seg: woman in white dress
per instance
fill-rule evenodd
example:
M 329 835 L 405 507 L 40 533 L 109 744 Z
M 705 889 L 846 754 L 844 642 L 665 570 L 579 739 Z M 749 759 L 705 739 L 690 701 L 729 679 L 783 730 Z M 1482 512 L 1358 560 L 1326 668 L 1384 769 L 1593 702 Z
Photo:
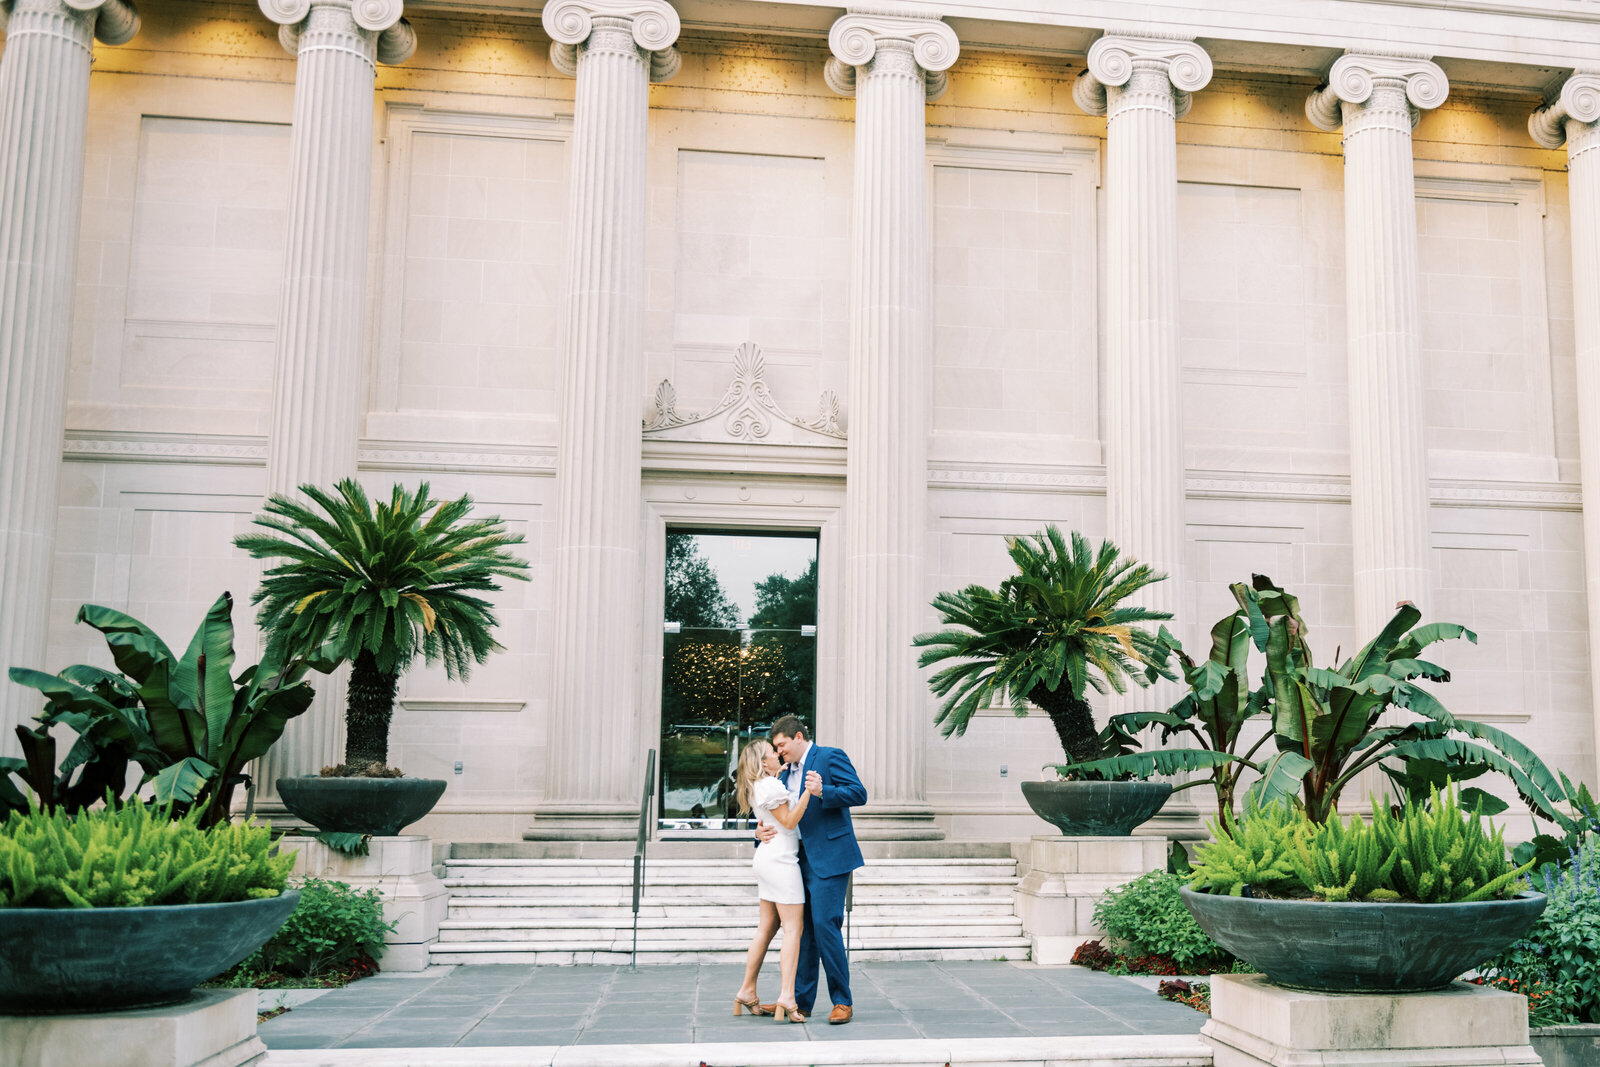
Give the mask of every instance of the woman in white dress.
M 755 812 L 759 822 L 776 827 L 776 836 L 757 847 L 753 863 L 760 900 L 759 925 L 748 950 L 744 980 L 735 998 L 735 1016 L 748 1008 L 754 1015 L 764 1015 L 757 993 L 757 978 L 771 940 L 781 925 L 785 935 L 780 954 L 781 991 L 774 1010 L 777 1021 L 804 1022 L 804 1017 L 797 1011 L 794 991 L 803 921 L 805 892 L 798 861 L 798 839 L 795 830 L 807 806 L 809 793 L 802 791 L 797 802 L 791 804 L 789 793 L 777 776 L 782 764 L 772 745 L 764 740 L 750 740 L 740 755 L 736 778 L 736 798 L 741 813 Z

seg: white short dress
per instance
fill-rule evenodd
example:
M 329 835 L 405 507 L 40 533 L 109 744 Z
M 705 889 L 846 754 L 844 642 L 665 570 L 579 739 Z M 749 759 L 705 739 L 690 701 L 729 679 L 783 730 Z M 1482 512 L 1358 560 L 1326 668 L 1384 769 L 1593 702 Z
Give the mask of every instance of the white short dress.
M 772 814 L 771 809 L 789 802 L 788 791 L 777 777 L 767 776 L 754 781 L 752 789 L 752 808 L 760 823 L 773 826 L 778 832 L 771 840 L 757 846 L 753 863 L 760 899 L 782 904 L 803 904 L 805 900 L 804 886 L 798 862 L 798 837 L 795 830 L 784 828 Z

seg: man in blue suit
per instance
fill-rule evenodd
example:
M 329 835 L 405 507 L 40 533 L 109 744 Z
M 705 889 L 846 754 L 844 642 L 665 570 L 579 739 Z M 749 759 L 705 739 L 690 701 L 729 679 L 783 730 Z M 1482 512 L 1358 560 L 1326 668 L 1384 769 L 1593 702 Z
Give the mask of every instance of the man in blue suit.
M 849 1023 L 853 1014 L 847 954 L 842 933 L 846 890 L 851 872 L 864 864 L 853 830 L 849 808 L 866 803 L 867 793 L 844 751 L 809 743 L 803 723 L 796 716 L 783 716 L 773 724 L 769 736 L 785 766 L 781 779 L 796 803 L 803 789 L 813 797 L 799 823 L 799 863 L 806 892 L 806 914 L 800 944 L 794 999 L 803 1016 L 811 1015 L 819 984 L 818 963 L 826 973 L 830 998 L 834 1006 L 828 1020 L 832 1024 Z M 777 832 L 765 825 L 756 834 L 764 842 Z

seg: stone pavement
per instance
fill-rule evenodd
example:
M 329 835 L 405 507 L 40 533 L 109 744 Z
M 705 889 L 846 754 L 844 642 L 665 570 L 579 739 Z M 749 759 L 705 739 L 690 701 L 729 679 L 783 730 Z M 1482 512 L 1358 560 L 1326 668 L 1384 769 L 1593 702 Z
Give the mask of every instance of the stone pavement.
M 856 1016 L 851 1025 L 828 1026 L 824 995 L 817 1020 L 800 1026 L 732 1014 L 732 1000 L 743 968 L 722 964 L 642 967 L 489 965 L 437 968 L 414 974 L 383 974 L 320 995 L 259 1026 L 260 1037 L 270 1049 L 354 1049 L 839 1041 L 1086 1036 L 1182 1035 L 1191 1040 L 1207 1019 L 1200 1012 L 1157 998 L 1150 982 L 1106 975 L 1075 967 L 1049 967 L 1003 962 L 860 963 L 852 969 Z M 761 996 L 769 1001 L 778 990 L 775 959 L 762 973 Z M 261 992 L 262 1011 L 274 1006 L 276 993 Z

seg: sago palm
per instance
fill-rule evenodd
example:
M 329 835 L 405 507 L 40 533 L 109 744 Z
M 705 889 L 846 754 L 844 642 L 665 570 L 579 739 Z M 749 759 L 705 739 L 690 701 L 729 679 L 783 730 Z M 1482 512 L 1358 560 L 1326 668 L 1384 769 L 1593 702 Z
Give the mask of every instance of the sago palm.
M 963 734 L 973 713 L 1004 692 L 1021 717 L 1029 700 L 1047 713 L 1071 762 L 1084 762 L 1106 756 L 1087 696 L 1087 690 L 1126 692 L 1129 680 L 1143 687 L 1158 677 L 1174 677 L 1165 664 L 1175 642 L 1163 626 L 1157 634 L 1140 624 L 1170 619 L 1170 614 L 1124 603 L 1132 594 L 1166 577 L 1149 566 L 1122 558 L 1118 547 L 1106 540 L 1095 551 L 1080 533 L 1072 533 L 1070 548 L 1060 531 L 1052 525 L 1039 535 L 1007 538 L 1008 551 L 1019 572 L 992 589 L 974 583 L 957 592 L 942 592 L 931 602 L 949 628 L 917 635 L 914 644 L 925 649 L 918 660 L 923 667 L 954 659 L 928 679 L 932 691 L 944 699 L 935 718 L 945 737 Z
M 283 560 L 269 569 L 251 602 L 260 605 L 257 620 L 271 642 L 293 653 L 319 650 L 323 658 L 352 663 L 347 700 L 346 766 L 386 765 L 388 732 L 398 678 L 420 653 L 428 664 L 442 661 L 449 678 L 463 678 L 499 646 L 491 634 L 498 622 L 487 600 L 472 594 L 499 590 L 496 577 L 527 579 L 528 563 L 506 549 L 524 540 L 497 517 L 470 519 L 471 497 L 445 502 L 431 499 L 427 482 L 413 492 L 395 484 L 389 502 L 373 505 L 358 483 L 348 479 L 337 483 L 334 494 L 307 484 L 300 489 L 315 507 L 274 494 L 254 523 L 276 533 L 236 537 L 235 544 L 257 558 Z

